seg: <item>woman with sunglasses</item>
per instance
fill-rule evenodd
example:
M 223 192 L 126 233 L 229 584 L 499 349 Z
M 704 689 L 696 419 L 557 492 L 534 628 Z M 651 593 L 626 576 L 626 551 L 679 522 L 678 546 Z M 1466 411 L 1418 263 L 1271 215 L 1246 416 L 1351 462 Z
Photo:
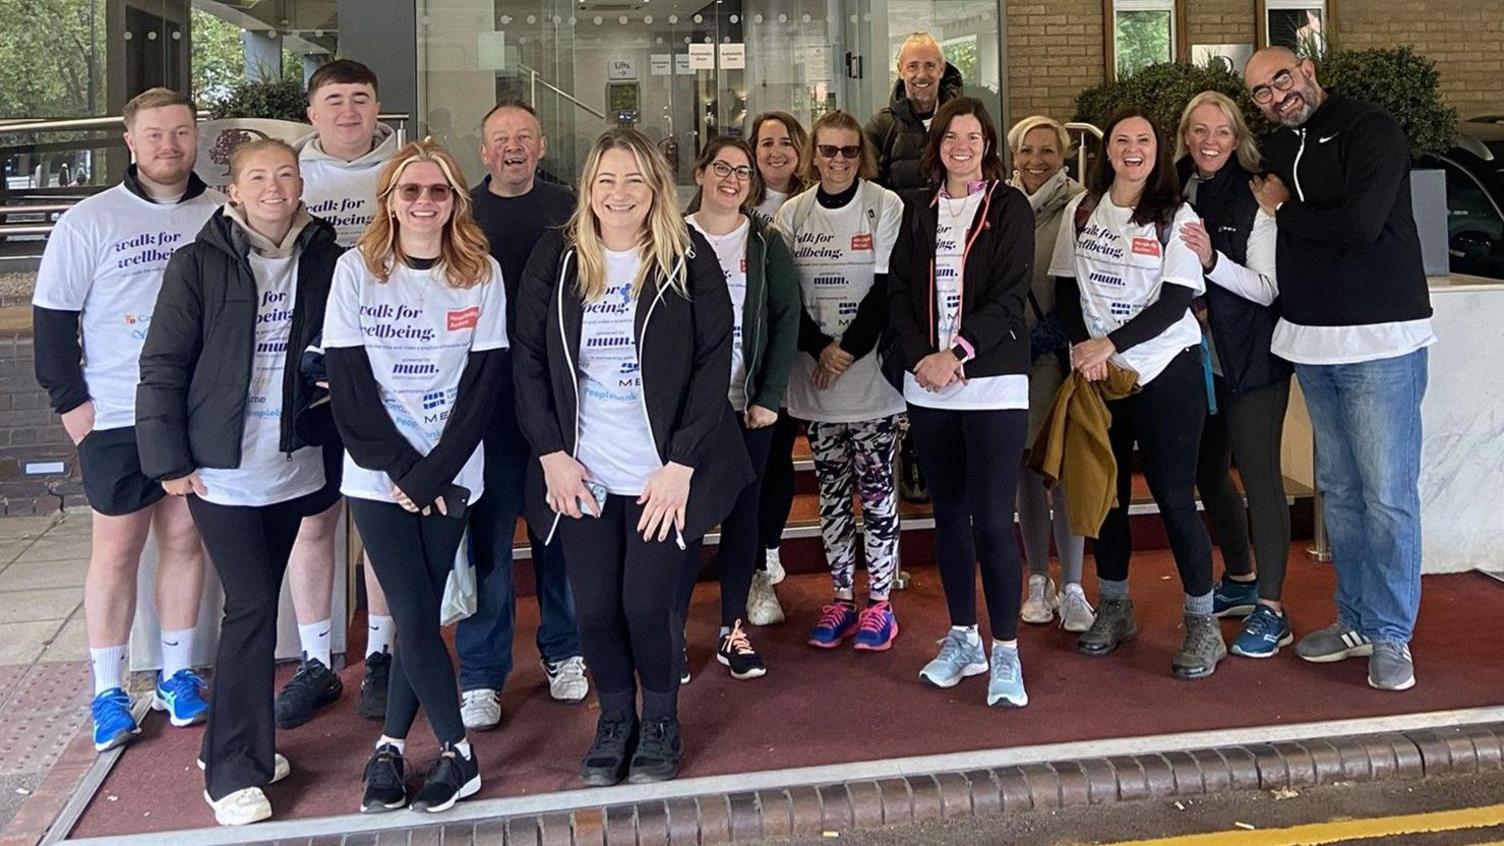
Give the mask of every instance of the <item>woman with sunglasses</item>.
M 762 565 L 754 572 L 747 603 L 747 621 L 754 625 L 771 625 L 784 621 L 784 614 L 773 587 L 786 577 L 780 555 L 781 538 L 792 507 L 795 482 L 792 452 L 799 430 L 799 423 L 789 415 L 780 398 L 779 416 L 774 426 L 758 504 L 761 543 L 765 551 Z M 785 112 L 773 111 L 760 114 L 753 120 L 751 145 L 756 155 L 757 178 L 753 183 L 747 204 L 759 215 L 771 221 L 788 198 L 801 192 L 807 187 L 803 176 L 809 163 L 804 158 L 807 145 L 807 133 L 795 117 Z
M 904 369 L 904 391 L 910 422 L 935 509 L 934 546 L 952 623 L 937 656 L 919 673 L 922 680 L 944 689 L 989 669 L 989 660 L 977 628 L 975 582 L 979 562 L 992 639 L 987 703 L 1021 707 L 1027 705 L 1017 638 L 1022 588 L 1022 566 L 1013 532 L 1014 498 L 1028 420 L 1030 362 L 1024 312 L 1034 245 L 1033 215 L 1022 193 L 1005 184 L 997 131 L 983 103 L 973 98 L 958 96 L 935 113 L 920 167 L 928 181 L 940 184 L 939 190 L 921 189 L 906 197 L 906 220 L 893 253 L 889 291 L 893 325 Z
M 272 816 L 263 788 L 289 774 L 288 761 L 274 751 L 274 657 L 280 589 L 307 498 L 324 486 L 323 458 L 311 432 L 331 429 L 326 411 L 321 428 L 295 420 L 312 406 L 317 391 L 299 374 L 298 357 L 320 330 L 332 273 L 341 253 L 333 227 L 305 211 L 297 153 L 283 141 L 257 140 L 238 146 L 230 158 L 229 202 L 210 218 L 193 243 L 179 250 L 168 265 L 140 361 L 137 422 L 143 472 L 160 480 L 167 493 L 184 497 L 225 589 L 224 610 L 216 660 L 217 674 L 200 761 L 205 770 L 205 795 L 221 825 L 242 825 Z
M 728 398 L 733 357 L 733 308 L 715 250 L 680 214 L 671 173 L 659 152 L 640 132 L 625 128 L 609 130 L 597 140 L 584 163 L 577 209 L 565 229 L 545 234 L 529 260 L 518 294 L 515 378 L 519 423 L 540 461 L 529 468 L 525 505 L 530 524 L 558 532 L 576 605 L 582 647 L 596 682 L 600 712 L 596 736 L 581 765 L 582 780 L 592 786 L 663 781 L 676 776 L 684 752 L 677 709 L 684 621 L 677 605 L 683 582 L 699 561 L 699 543 L 707 531 L 726 516 L 753 475 Z
M 808 156 L 819 184 L 784 203 L 776 219 L 780 230 L 790 239 L 803 297 L 798 347 L 789 379 L 788 410 L 795 417 L 806 421 L 819 487 L 821 531 L 836 593 L 807 637 L 809 645 L 832 650 L 852 636 L 857 651 L 889 650 L 899 629 L 889 598 L 898 564 L 898 514 L 893 460 L 905 400 L 879 369 L 877 346 L 888 321 L 887 272 L 903 214 L 901 198 L 871 181 L 877 171 L 875 153 L 855 118 L 838 110 L 822 116 L 813 128 Z M 853 494 L 861 498 L 868 590 L 867 606 L 858 613 L 855 600 L 856 534 Z
M 380 212 L 337 267 L 328 306 L 323 340 L 335 418 L 347 452 L 341 487 L 375 573 L 388 598 L 397 630 L 384 726 L 365 771 L 361 812 L 380 812 L 408 805 L 404 757 L 406 737 L 421 706 L 440 745 L 439 755 L 411 802 L 413 809 L 437 813 L 480 790 L 479 765 L 463 726 L 453 662 L 440 631 L 440 602 L 464 530 L 466 505 L 483 495 L 482 438 L 492 414 L 495 392 L 485 387 L 507 377 L 508 366 L 505 297 L 499 267 L 471 214 L 471 201 L 454 158 L 439 145 L 426 141 L 405 145 L 382 170 L 376 186 Z
M 752 577 L 763 561 L 758 521 L 758 503 L 778 406 L 782 403 L 798 330 L 799 299 L 798 282 L 786 244 L 765 219 L 744 212 L 752 187 L 759 184 L 750 148 L 741 140 L 724 137 L 711 140 L 697 162 L 693 175 L 699 188 L 698 209 L 686 219 L 709 243 L 716 253 L 733 309 L 733 339 L 729 396 L 754 473 L 754 480 L 741 491 L 730 514 L 723 520 L 717 554 L 721 588 L 721 626 L 716 658 L 738 680 L 763 676 L 767 668 L 742 627 Z M 685 579 L 681 611 L 687 616 L 694 578 Z

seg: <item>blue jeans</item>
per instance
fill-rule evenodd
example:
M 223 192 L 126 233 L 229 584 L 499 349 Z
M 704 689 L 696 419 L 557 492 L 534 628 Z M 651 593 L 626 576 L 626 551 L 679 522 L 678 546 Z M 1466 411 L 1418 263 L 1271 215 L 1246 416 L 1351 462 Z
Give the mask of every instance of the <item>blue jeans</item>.
M 520 435 L 485 447 L 485 493 L 471 508 L 469 523 L 471 535 L 470 553 L 477 570 L 477 612 L 457 623 L 455 643 L 460 663 L 460 690 L 465 691 L 484 688 L 501 691 L 512 669 L 516 598 L 513 580 L 513 533 L 521 506 L 523 479 L 528 455 L 514 446 L 521 441 Z M 547 546 L 528 528 L 541 619 L 536 638 L 537 650 L 545 661 L 556 662 L 581 654 L 573 597 L 566 576 L 561 545 L 557 540 Z
M 1420 602 L 1421 526 L 1418 484 L 1422 441 L 1421 404 L 1427 381 L 1427 351 L 1423 349 L 1397 357 L 1344 365 L 1295 365 L 1314 431 L 1316 446 L 1316 483 L 1323 496 L 1323 514 L 1336 569 L 1337 581 L 1336 601 L 1340 622 L 1356 628 L 1372 640 L 1404 644 L 1410 642 Z

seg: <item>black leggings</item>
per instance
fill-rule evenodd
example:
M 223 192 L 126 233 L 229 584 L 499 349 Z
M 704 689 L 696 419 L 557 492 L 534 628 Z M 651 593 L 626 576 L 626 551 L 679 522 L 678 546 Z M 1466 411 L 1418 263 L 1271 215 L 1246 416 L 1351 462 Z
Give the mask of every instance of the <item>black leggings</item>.
M 421 705 L 439 743 L 456 743 L 465 739 L 453 661 L 441 634 L 440 617 L 443 592 L 465 529 L 464 520 L 436 515 L 424 516 L 406 511 L 398 505 L 350 497 L 349 506 L 377 579 L 388 599 L 397 632 L 389 680 L 388 699 L 383 735 L 397 739 L 405 739 Z
M 219 506 L 190 495 L 187 504 L 224 589 L 224 609 L 215 662 L 217 668 L 201 752 L 205 765 L 207 792 L 215 800 L 247 787 L 263 787 L 270 783 L 274 768 L 275 730 L 273 705 L 278 610 L 282 581 L 304 512 L 304 497 L 264 507 Z
M 1261 599 L 1280 601 L 1291 537 L 1290 514 L 1283 482 L 1281 455 L 1282 430 L 1288 404 L 1290 381 L 1288 376 L 1278 382 L 1238 394 L 1231 393 L 1223 377 L 1215 377 L 1219 413 L 1208 417 L 1201 439 L 1197 473 L 1198 488 L 1228 574 L 1242 576 L 1254 574 L 1254 562 L 1249 558 L 1250 526 Z M 1247 507 L 1232 480 L 1229 467 L 1235 459 L 1247 498 Z
M 1111 581 L 1127 580 L 1132 546 L 1128 513 L 1131 497 L 1133 448 L 1136 441 L 1148 486 L 1165 525 L 1174 559 L 1186 594 L 1199 597 L 1212 589 L 1210 540 L 1196 507 L 1194 488 L 1198 447 L 1208 405 L 1200 346 L 1187 348 L 1174 358 L 1166 368 L 1136 395 L 1106 403 L 1111 416 L 1109 435 L 1117 467 L 1117 503 L 1104 520 L 1094 550 L 1099 578 Z
M 800 427 L 800 421 L 790 416 L 787 409 L 780 409 L 778 419 L 772 428 L 771 442 L 768 450 L 758 503 L 759 524 L 762 546 L 766 549 L 778 548 L 791 511 L 795 490 L 795 475 L 792 452 Z
M 773 426 L 748 430 L 742 417 L 738 414 L 738 426 L 753 467 L 758 470 L 752 482 L 742 489 L 731 512 L 720 524 L 720 537 L 716 554 L 720 585 L 721 625 L 730 628 L 738 620 L 744 619 L 753 574 L 764 567 L 765 548 L 760 538 L 759 509 L 763 471 L 768 461 L 768 447 L 774 435 Z M 697 557 L 686 573 L 680 590 L 678 610 L 682 618 L 687 619 L 699 567 Z
M 928 408 L 910 404 L 907 415 L 934 508 L 936 557 L 953 627 L 976 625 L 975 566 L 979 560 L 992 635 L 995 640 L 1016 640 L 1021 599 L 1022 566 L 1014 530 L 1014 499 L 1020 467 L 1017 456 L 1022 452 L 1028 426 L 1028 409 L 965 411 Z
M 603 715 L 629 717 L 635 713 L 638 683 L 642 687 L 644 721 L 676 717 L 684 621 L 677 600 L 688 569 L 698 562 L 699 543 L 690 544 L 688 550 L 679 550 L 672 532 L 667 542 L 644 541 L 636 528 L 644 510 L 631 496 L 608 495 L 600 517 L 559 518 L 558 533 L 575 602 L 582 648 L 595 679 Z

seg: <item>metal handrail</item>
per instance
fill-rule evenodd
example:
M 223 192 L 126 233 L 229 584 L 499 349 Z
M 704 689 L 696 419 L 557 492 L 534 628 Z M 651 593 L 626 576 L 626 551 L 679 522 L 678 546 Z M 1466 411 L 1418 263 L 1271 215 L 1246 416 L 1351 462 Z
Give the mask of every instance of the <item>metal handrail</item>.
M 1088 122 L 1073 122 L 1064 123 L 1067 132 L 1079 132 L 1083 134 L 1091 134 L 1100 142 L 1103 136 L 1102 130 Z M 1082 175 L 1083 181 L 1087 162 L 1086 144 L 1077 144 L 1077 174 Z
M 53 119 L 18 118 L 0 122 L 0 133 L 34 132 L 103 129 L 113 129 L 123 125 L 123 116 L 104 116 L 87 118 Z M 387 121 L 408 121 L 411 116 L 407 113 L 384 113 L 378 115 L 378 120 Z M 203 121 L 210 119 L 207 111 L 200 110 L 197 114 L 198 120 Z
M 541 85 L 558 95 L 571 102 L 581 109 L 601 119 L 606 119 L 606 115 L 544 79 L 540 79 L 540 75 L 537 70 L 519 63 L 517 67 L 530 75 L 530 90 L 529 94 L 531 103 L 536 107 L 537 101 L 537 86 Z
M 37 213 L 57 213 L 66 211 L 72 208 L 73 204 L 48 204 L 0 206 L 0 218 L 12 214 Z

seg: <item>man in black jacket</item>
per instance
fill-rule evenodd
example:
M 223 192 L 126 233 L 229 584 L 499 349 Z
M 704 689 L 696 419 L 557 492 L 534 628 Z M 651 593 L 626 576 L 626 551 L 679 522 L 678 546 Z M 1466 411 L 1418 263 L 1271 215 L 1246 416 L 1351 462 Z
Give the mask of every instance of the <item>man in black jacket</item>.
M 1316 440 L 1316 477 L 1337 571 L 1337 622 L 1304 638 L 1295 649 L 1303 659 L 1320 663 L 1368 655 L 1370 685 L 1381 690 L 1406 690 L 1416 683 L 1408 645 L 1419 606 L 1421 555 L 1419 477 L 1421 442 L 1421 404 L 1427 381 L 1427 347 L 1435 342 L 1427 286 L 1410 201 L 1408 140 L 1395 120 L 1381 109 L 1320 88 L 1313 64 L 1284 48 L 1265 48 L 1250 59 L 1245 72 L 1245 86 L 1266 117 L 1280 126 L 1263 149 L 1271 173 L 1252 182 L 1262 210 L 1276 217 L 1279 229 L 1276 264 L 1282 314 L 1272 340 L 1273 353 L 1293 362 L 1306 400 Z
M 929 124 L 938 107 L 961 93 L 963 80 L 958 70 L 946 62 L 939 44 L 928 32 L 915 32 L 906 39 L 897 56 L 898 81 L 895 85 L 889 104 L 877 111 L 863 129 L 877 152 L 879 172 L 874 181 L 894 192 L 923 187 L 927 182 L 920 168 L 920 159 L 927 141 Z

